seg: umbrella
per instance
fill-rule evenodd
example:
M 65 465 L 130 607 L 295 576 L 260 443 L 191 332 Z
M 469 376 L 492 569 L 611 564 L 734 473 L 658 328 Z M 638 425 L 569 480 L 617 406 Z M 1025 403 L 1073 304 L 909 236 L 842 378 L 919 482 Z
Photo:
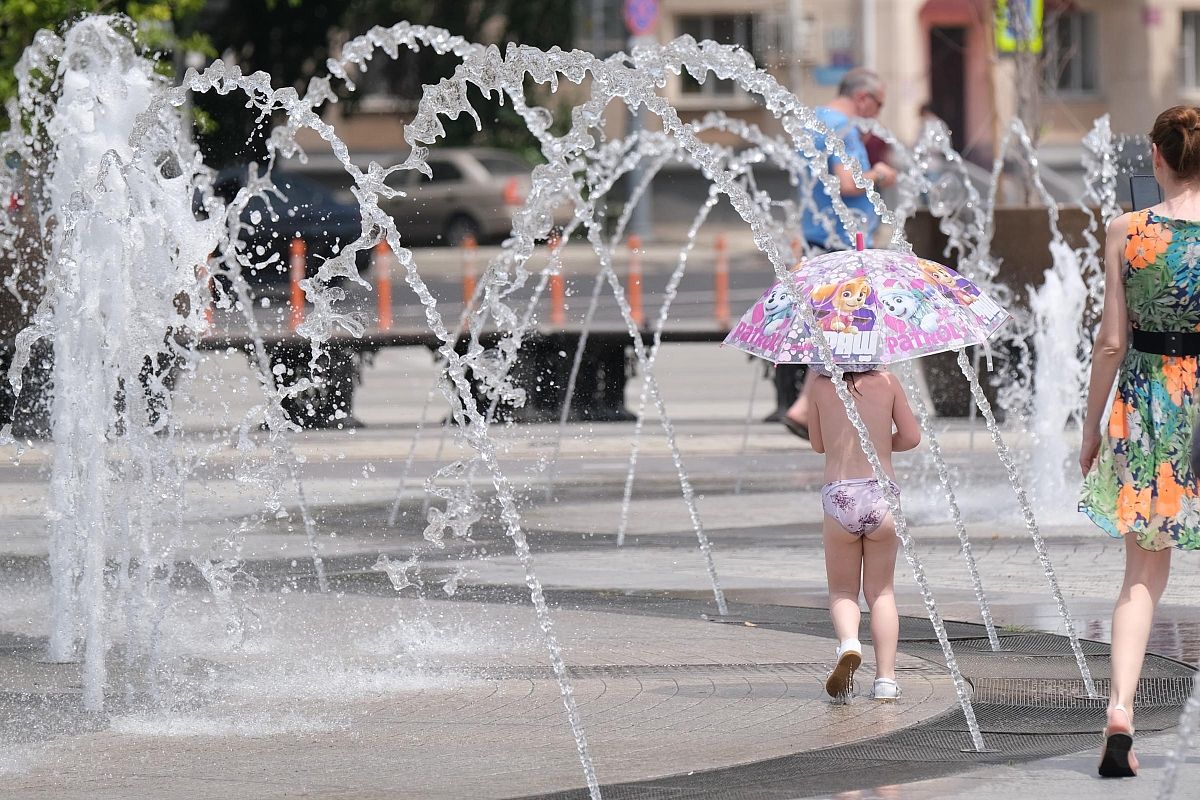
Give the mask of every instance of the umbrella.
M 973 283 L 946 266 L 902 252 L 878 249 L 829 252 L 800 262 L 790 276 L 791 292 L 783 280 L 772 285 L 735 325 L 723 343 L 778 364 L 821 364 L 817 342 L 793 303 L 807 302 L 839 365 L 886 364 L 983 343 L 1010 317 L 1007 312 Z

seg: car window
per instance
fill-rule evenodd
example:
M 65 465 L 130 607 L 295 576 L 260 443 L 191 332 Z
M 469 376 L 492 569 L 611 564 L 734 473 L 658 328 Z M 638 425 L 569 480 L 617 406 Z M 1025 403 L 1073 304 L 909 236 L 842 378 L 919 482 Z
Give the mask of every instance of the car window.
M 213 184 L 213 193 L 224 202 L 227 204 L 231 202 L 244 184 L 240 177 L 228 177 L 226 178 L 220 178 Z
M 281 194 L 286 200 L 286 204 L 290 206 L 305 206 L 320 205 L 331 193 L 318 185 L 305 179 L 290 175 L 276 175 L 275 184 Z
M 422 175 L 421 180 L 422 183 L 438 183 L 456 181 L 462 180 L 463 176 L 461 171 L 454 163 L 447 161 L 442 161 L 428 160 L 428 164 L 432 171 L 432 178 Z
M 308 182 L 313 191 L 319 196 L 330 195 L 338 202 L 350 204 L 357 203 L 351 191 L 352 180 L 349 174 L 342 170 L 333 170 L 331 171 L 316 171 L 304 174 L 302 180 Z M 286 180 L 291 181 L 292 175 L 287 175 Z M 292 193 L 287 191 L 287 196 L 291 199 Z M 300 191 L 305 191 L 302 187 Z
M 275 192 L 269 193 L 273 204 L 281 204 L 285 206 L 300 206 L 319 205 L 331 195 L 331 191 L 310 180 L 290 174 L 276 172 L 274 178 Z M 245 176 L 243 172 L 225 176 L 219 176 L 213 187 L 214 193 L 228 204 L 245 185 Z
M 500 154 L 490 154 L 486 155 L 478 155 L 477 159 L 491 175 L 498 176 L 527 175 L 531 172 L 531 167 L 519 157 Z

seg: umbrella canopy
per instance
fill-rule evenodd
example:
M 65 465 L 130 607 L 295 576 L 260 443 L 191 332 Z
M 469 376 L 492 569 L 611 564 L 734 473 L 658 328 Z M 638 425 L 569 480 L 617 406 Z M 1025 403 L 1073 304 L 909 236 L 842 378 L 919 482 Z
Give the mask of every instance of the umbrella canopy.
M 807 302 L 832 349 L 835 362 L 841 365 L 886 364 L 985 342 L 1009 317 L 1008 313 L 970 281 L 944 265 L 892 250 L 869 249 L 834 252 L 803 260 L 790 277 L 792 291 L 782 281 L 772 285 L 735 325 L 723 343 L 776 363 L 810 364 L 822 362 L 815 337 L 805 324 L 793 302 Z

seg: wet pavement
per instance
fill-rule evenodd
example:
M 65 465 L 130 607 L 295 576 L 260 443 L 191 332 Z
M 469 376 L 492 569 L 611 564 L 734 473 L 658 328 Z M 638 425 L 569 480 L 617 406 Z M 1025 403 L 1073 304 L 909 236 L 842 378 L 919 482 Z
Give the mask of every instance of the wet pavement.
M 190 393 L 182 441 L 199 453 L 180 530 L 179 576 L 164 627 L 166 705 L 125 689 L 141 665 L 113 668 L 111 717 L 97 720 L 78 713 L 78 666 L 39 664 L 46 617 L 45 477 L 51 446 L 37 443 L 0 471 L 0 654 L 2 658 L 0 775 L 8 798 L 165 798 L 198 796 L 372 798 L 577 796 L 584 779 L 528 600 L 525 576 L 491 502 L 467 541 L 448 535 L 440 549 L 424 539 L 424 482 L 439 464 L 468 454 L 451 430 L 441 439 L 445 402 L 429 410 L 430 425 L 414 448 L 413 432 L 437 369 L 426 350 L 383 351 L 364 375 L 355 410 L 367 427 L 353 432 L 306 432 L 290 437 L 331 584 L 330 595 L 317 594 L 295 486 L 268 465 L 281 455 L 255 430 L 242 443 L 214 432 L 251 416 L 260 399 L 243 356 L 207 354 Z M 722 585 L 737 612 L 720 624 L 673 462 L 656 421 L 645 426 L 624 546 L 616 545 L 633 424 L 569 424 L 560 442 L 556 425 L 494 426 L 501 469 L 514 488 L 575 686 L 604 797 L 691 797 L 988 798 L 1051 790 L 1069 796 L 1157 798 L 1174 717 L 1191 673 L 1170 659 L 1200 659 L 1200 560 L 1179 553 L 1149 649 L 1162 657 L 1147 672 L 1146 696 L 1162 700 L 1138 738 L 1144 776 L 1115 784 L 1094 778 L 1096 703 L 1051 701 L 1040 687 L 1022 724 L 1061 727 L 1054 744 L 1014 729 L 1009 712 L 989 719 L 1004 746 L 999 757 L 965 757 L 953 743 L 956 702 L 938 650 L 919 635 L 902 646 L 904 698 L 890 707 L 860 695 L 849 706 L 829 704 L 820 687 L 833 648 L 825 622 L 820 531 L 821 458 L 779 427 L 757 423 L 772 405 L 760 372 L 739 355 L 704 345 L 669 345 L 660 357 L 660 377 Z M 1056 652 L 969 661 L 979 702 L 1017 708 L 1012 681 L 1079 680 L 1071 658 L 1033 633 L 1063 633 L 1047 582 L 988 438 L 962 420 L 940 420 L 939 437 L 950 461 L 993 617 L 1015 644 Z M 1122 546 L 1062 506 L 1040 500 L 1038 508 L 1062 590 L 1082 636 L 1103 643 L 1123 567 Z M 944 618 L 978 625 L 980 614 L 940 490 L 931 482 L 921 449 L 897 460 L 914 539 Z M 186 561 L 234 549 L 245 572 L 232 609 L 216 603 Z M 380 553 L 400 562 L 416 554 L 429 601 L 393 589 L 373 566 Z M 919 620 L 925 609 L 904 563 L 896 571 L 901 612 Z M 1178 798 L 1200 779 L 1200 756 L 1189 757 Z M 260 514 L 267 491 L 279 493 L 287 515 Z M 1103 681 L 1106 655 L 1101 644 L 1088 645 L 1094 672 Z M 402 475 L 398 525 L 386 523 Z M 961 626 L 954 636 L 977 643 L 981 628 Z M 491 479 L 480 469 L 474 480 L 486 492 Z

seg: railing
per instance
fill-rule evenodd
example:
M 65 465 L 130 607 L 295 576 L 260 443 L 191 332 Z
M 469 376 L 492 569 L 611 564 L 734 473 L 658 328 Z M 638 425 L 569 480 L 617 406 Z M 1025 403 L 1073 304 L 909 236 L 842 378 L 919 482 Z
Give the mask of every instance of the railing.
M 306 393 L 303 410 L 289 411 L 294 421 L 305 427 L 356 427 L 352 412 L 355 389 L 360 380 L 364 355 L 395 347 L 425 347 L 433 351 L 443 343 L 426 328 L 397 329 L 394 316 L 392 281 L 399 262 L 386 243 L 379 243 L 371 253 L 371 263 L 365 272 L 375 293 L 374 324 L 360 336 L 338 332 L 325 343 L 329 355 L 316 391 Z M 307 313 L 302 282 L 307 275 L 307 246 L 299 237 L 290 243 L 286 319 L 258 336 L 274 367 L 281 364 L 288 383 L 309 375 L 311 355 L 309 340 L 297 332 Z M 606 389 L 603 393 L 576 392 L 571 405 L 584 418 L 596 420 L 629 418 L 623 406 L 626 348 L 632 344 L 624 327 L 592 326 L 585 351 L 585 368 L 603 372 Z M 582 330 L 570 327 L 565 277 L 560 270 L 550 275 L 548 296 L 549 312 L 544 323 L 524 335 L 521 356 L 533 364 L 528 374 L 549 375 L 561 367 L 563 351 L 572 352 L 578 347 Z M 713 281 L 711 318 L 701 317 L 697 323 L 670 326 L 661 334 L 664 342 L 721 342 L 734 319 L 730 306 L 730 258 L 728 237 L 719 233 L 712 242 Z M 632 314 L 647 345 L 654 339 L 645 322 L 642 266 L 645 250 L 636 235 L 627 240 L 625 287 Z M 222 330 L 210 304 L 204 311 L 209 330 L 195 343 L 199 350 L 222 351 L 234 349 L 253 354 L 256 341 L 248 331 Z M 475 299 L 480 255 L 473 237 L 466 237 L 458 249 L 463 308 Z M 527 387 L 530 397 L 523 419 L 555 419 L 565 397 L 549 396 L 550 387 L 567 383 L 564 379 Z M 478 336 L 485 347 L 495 347 L 502 334 L 488 330 Z M 546 244 L 552 251 L 563 244 L 554 236 Z M 469 336 L 464 333 L 455 346 L 465 349 Z
M 393 280 L 398 261 L 386 243 L 380 243 L 372 250 L 370 267 L 365 272 L 372 284 L 375 297 L 373 326 L 365 336 L 370 348 L 433 342 L 435 337 L 417 330 L 395 333 Z M 677 336 L 669 329 L 663 332 L 665 339 L 710 341 L 722 338 L 736 319 L 731 309 L 730 270 L 730 244 L 725 233 L 719 233 L 712 239 L 710 263 L 712 267 L 711 327 L 707 333 L 695 330 L 694 324 Z M 303 239 L 296 237 L 289 246 L 286 334 L 270 333 L 268 338 L 293 335 L 305 319 L 307 309 L 304 291 L 300 283 L 308 273 L 308 248 Z M 640 328 L 646 325 L 643 260 L 646 252 L 639 237 L 632 234 L 628 239 L 625 266 L 625 290 L 632 317 Z M 541 330 L 569 330 L 566 276 L 559 270 L 550 276 L 547 295 L 550 312 L 542 318 Z M 479 272 L 479 248 L 473 237 L 466 236 L 458 248 L 461 271 L 461 294 L 464 305 L 469 304 L 475 295 Z M 214 314 L 211 304 L 204 313 L 210 328 L 204 338 L 206 343 L 227 341 L 239 336 L 219 329 L 221 322 Z M 561 241 L 556 236 L 547 241 L 547 248 L 562 247 Z M 764 281 L 771 277 L 763 270 Z

